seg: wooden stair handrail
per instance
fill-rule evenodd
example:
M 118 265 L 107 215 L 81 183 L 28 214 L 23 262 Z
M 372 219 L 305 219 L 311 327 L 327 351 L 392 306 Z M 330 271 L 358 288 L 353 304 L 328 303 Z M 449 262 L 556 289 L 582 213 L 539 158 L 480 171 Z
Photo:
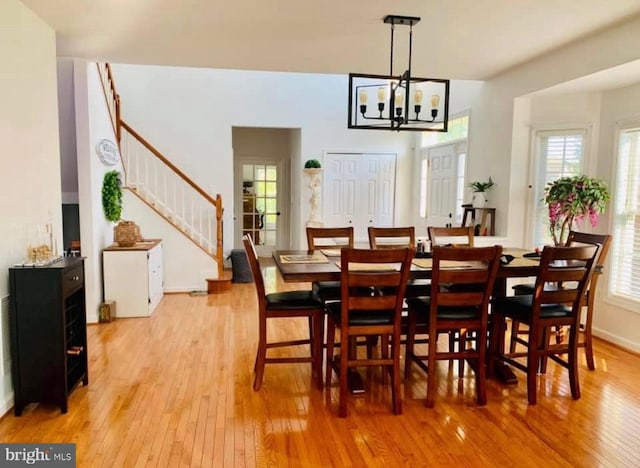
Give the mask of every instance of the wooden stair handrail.
M 120 97 L 116 89 L 111 67 L 109 63 L 104 64 L 107 77 L 107 81 L 106 85 L 110 89 L 106 89 L 100 68 L 100 63 L 96 63 L 101 84 L 103 89 L 103 93 L 107 102 L 107 107 L 111 120 L 112 125 L 118 146 L 120 145 L 121 137 L 121 130 L 120 126 L 121 120 L 121 106 Z M 112 114 L 112 107 L 109 103 L 109 97 L 111 99 L 115 113 L 115 115 Z
M 121 119 L 121 104 L 120 97 L 117 92 L 110 63 L 104 63 L 104 75 L 101 69 L 101 63 L 96 63 L 98 72 L 108 110 L 120 153 L 122 154 L 121 142 L 123 126 L 129 134 L 139 142 L 167 167 L 209 203 L 215 207 L 216 213 L 216 248 L 215 257 L 217 264 L 218 276 L 221 277 L 223 270 L 223 234 L 222 221 L 223 211 L 221 194 L 217 194 L 215 199 L 201 188 L 192 180 L 165 157 L 152 145 Z M 181 229 L 162 213 L 140 196 L 140 198 L 179 230 Z M 191 236 L 187 236 L 197 245 L 204 250 Z M 131 191 L 138 196 L 137 191 Z M 123 164 L 123 171 L 127 170 Z M 106 73 L 106 84 L 104 77 Z
M 121 121 L 121 125 L 137 140 L 175 173 L 211 204 L 217 207 L 216 200 L 201 188 L 185 174 L 160 153 L 156 148 L 147 141 L 128 125 L 125 121 Z

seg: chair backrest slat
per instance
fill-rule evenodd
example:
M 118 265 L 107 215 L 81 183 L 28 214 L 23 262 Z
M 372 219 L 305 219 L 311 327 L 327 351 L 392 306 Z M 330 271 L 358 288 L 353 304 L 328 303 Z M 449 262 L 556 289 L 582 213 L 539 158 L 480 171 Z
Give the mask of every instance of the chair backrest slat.
M 561 247 L 544 246 L 540 260 L 540 269 L 536 282 L 533 298 L 533 306 L 538 307 L 547 304 L 572 303 L 574 313 L 579 313 L 583 297 L 595 267 L 595 262 L 601 245 L 581 245 L 583 246 Z M 546 283 L 557 283 L 562 285 L 560 289 L 551 291 L 544 288 Z
M 464 227 L 438 227 L 430 226 L 428 229 L 428 233 L 432 246 L 439 246 L 449 244 L 456 247 L 474 247 L 474 229 L 472 226 Z
M 370 226 L 368 229 L 369 244 L 371 249 L 383 249 L 407 247 L 410 248 L 415 248 L 415 229 L 413 226 L 407 227 L 376 227 Z
M 398 334 L 403 301 L 410 270 L 411 262 L 414 255 L 414 250 L 409 248 L 375 250 L 342 248 L 341 253 L 341 294 L 342 320 L 343 326 L 347 326 L 348 314 L 353 310 L 365 310 L 369 312 L 394 310 L 395 314 L 394 322 L 398 327 Z M 385 294 L 381 296 L 374 293 L 375 288 L 384 288 Z
M 502 246 L 495 246 L 478 248 L 468 247 L 451 247 L 435 246 L 433 250 L 433 267 L 431 285 L 431 301 L 432 313 L 436 313 L 437 306 L 473 306 L 488 310 L 488 304 L 494 285 L 499 265 L 499 260 L 502 250 Z M 465 268 L 450 268 L 448 262 L 464 260 L 468 264 Z M 452 288 L 447 286 L 451 284 L 465 286 Z M 479 288 L 469 288 L 473 284 L 477 284 Z
M 309 250 L 315 250 L 323 247 L 333 249 L 350 248 L 354 248 L 354 227 L 349 227 L 326 228 L 308 227 L 306 228 L 307 240 Z

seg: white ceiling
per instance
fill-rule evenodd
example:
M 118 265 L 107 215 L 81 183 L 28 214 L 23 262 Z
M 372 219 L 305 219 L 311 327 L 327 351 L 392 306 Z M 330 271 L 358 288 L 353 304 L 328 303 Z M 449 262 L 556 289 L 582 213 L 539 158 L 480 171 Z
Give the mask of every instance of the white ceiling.
M 640 14 L 640 0 L 304 0 L 20 0 L 57 31 L 58 55 L 121 63 L 171 65 L 220 68 L 345 74 L 351 72 L 385 74 L 389 72 L 390 26 L 381 22 L 384 16 L 391 14 L 422 17 L 422 21 L 414 27 L 412 75 L 458 79 L 486 79 L 514 66 L 634 15 Z M 408 27 L 396 28 L 395 74 L 406 68 Z

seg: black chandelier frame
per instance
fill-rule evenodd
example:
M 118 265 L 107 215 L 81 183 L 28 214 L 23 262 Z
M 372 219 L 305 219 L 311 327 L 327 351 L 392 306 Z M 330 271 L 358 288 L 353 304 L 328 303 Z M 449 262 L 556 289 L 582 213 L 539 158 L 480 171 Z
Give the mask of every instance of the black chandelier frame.
M 382 75 L 353 73 L 349 73 L 348 114 L 348 128 L 362 129 L 448 132 L 448 124 L 450 79 L 411 77 L 412 27 L 420 21 L 420 17 L 389 15 L 384 18 L 384 22 L 391 25 L 391 40 L 390 71 L 389 75 Z M 393 75 L 394 47 L 394 30 L 396 25 L 410 26 L 408 69 L 400 75 Z M 377 91 L 377 105 L 369 105 L 369 91 Z M 424 97 L 432 104 L 426 109 L 422 102 Z

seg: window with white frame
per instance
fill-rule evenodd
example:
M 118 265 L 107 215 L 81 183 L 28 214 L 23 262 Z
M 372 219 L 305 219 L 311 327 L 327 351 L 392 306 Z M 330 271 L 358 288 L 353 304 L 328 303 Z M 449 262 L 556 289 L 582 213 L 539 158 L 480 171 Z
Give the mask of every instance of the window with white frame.
M 448 132 L 423 132 L 422 137 L 421 147 L 433 146 L 457 140 L 467 139 L 468 135 L 469 118 L 469 114 L 466 113 L 459 116 L 449 119 L 447 129 L 448 127 Z
M 618 136 L 618 148 L 615 186 L 613 196 L 613 231 L 611 253 L 611 269 L 609 289 L 612 296 L 640 303 L 640 122 L 633 127 L 621 129 Z
M 562 177 L 568 177 L 583 174 L 586 134 L 586 129 L 577 129 L 558 130 L 548 131 L 537 131 L 536 136 L 537 171 L 536 184 L 536 201 L 534 236 L 534 245 L 539 246 L 552 243 L 549 231 L 548 208 L 543 202 L 544 190 L 546 184 Z

